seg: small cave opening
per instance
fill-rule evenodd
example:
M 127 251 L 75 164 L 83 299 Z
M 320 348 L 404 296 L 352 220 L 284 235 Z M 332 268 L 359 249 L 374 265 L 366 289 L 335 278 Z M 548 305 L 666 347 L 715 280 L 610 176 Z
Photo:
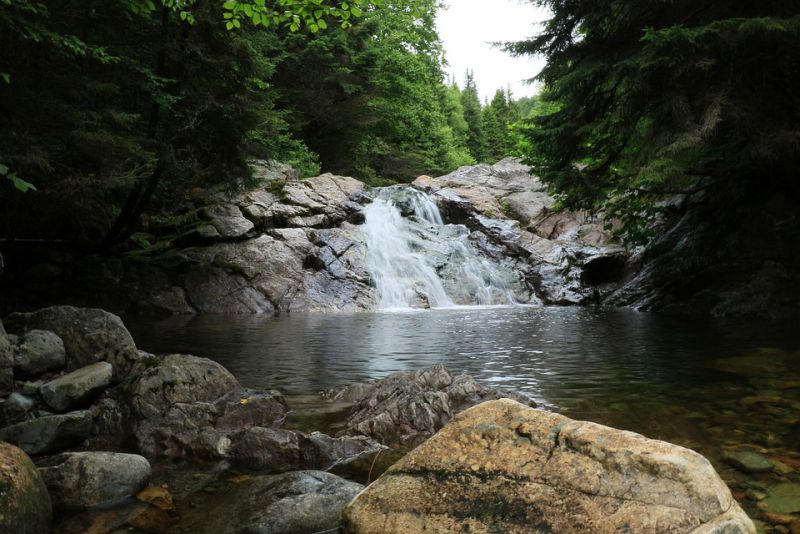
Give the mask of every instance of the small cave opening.
M 622 279 L 627 259 L 625 255 L 611 255 L 609 256 L 601 256 L 590 261 L 584 265 L 581 275 L 581 280 L 584 285 L 591 286 L 597 286 L 617 282 Z

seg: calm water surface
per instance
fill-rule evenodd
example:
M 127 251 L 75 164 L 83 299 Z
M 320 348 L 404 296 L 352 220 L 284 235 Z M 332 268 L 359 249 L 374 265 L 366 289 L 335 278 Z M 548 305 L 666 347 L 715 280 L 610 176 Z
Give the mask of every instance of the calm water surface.
M 278 319 L 230 316 L 177 317 L 164 319 L 132 317 L 124 318 L 141 349 L 159 353 L 174 352 L 192 353 L 219 361 L 249 387 L 282 390 L 297 406 L 308 407 L 308 399 L 323 389 L 441 363 L 455 371 L 466 371 L 485 384 L 528 391 L 543 405 L 574 417 L 606 423 L 698 448 L 712 457 L 726 442 L 795 448 L 789 435 L 796 428 L 800 405 L 800 343 L 796 325 L 757 324 L 752 322 L 679 317 L 622 310 L 596 310 L 580 308 L 501 307 L 395 312 L 286 316 Z
M 132 317 L 124 318 L 140 348 L 157 353 L 182 352 L 208 357 L 226 366 L 246 387 L 281 390 L 296 414 L 291 424 L 307 429 L 329 430 L 344 415 L 331 410 L 316 394 L 323 389 L 441 363 L 454 371 L 467 371 L 484 384 L 528 391 L 544 406 L 574 418 L 596 421 L 693 448 L 709 458 L 752 518 L 762 518 L 761 501 L 772 487 L 789 481 L 800 486 L 800 338 L 796 324 L 764 324 L 742 321 L 689 318 L 613 309 L 505 307 L 401 312 L 289 316 L 278 319 L 224 316 L 182 317 L 163 319 Z M 782 464 L 784 472 L 745 474 L 723 461 L 726 452 L 754 451 Z M 781 532 L 761 524 L 761 532 Z

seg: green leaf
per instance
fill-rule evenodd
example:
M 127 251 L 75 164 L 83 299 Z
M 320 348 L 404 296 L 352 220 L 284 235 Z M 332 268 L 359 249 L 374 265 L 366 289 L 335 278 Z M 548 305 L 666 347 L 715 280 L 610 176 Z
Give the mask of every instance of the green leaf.
M 24 193 L 30 190 L 37 190 L 33 184 L 22 179 L 13 174 L 8 176 L 11 180 L 15 188 Z

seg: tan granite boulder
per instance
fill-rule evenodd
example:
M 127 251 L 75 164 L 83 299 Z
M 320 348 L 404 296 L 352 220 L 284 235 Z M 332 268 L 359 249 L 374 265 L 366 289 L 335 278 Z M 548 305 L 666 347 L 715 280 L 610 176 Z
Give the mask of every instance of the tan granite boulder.
M 739 507 L 727 487 L 704 456 L 684 448 L 631 433 L 527 407 L 514 401 L 503 399 L 482 404 L 461 413 L 439 433 L 401 460 L 356 498 L 344 511 L 345 532 L 362 534 L 384 532 L 434 532 L 629 533 L 755 534 L 754 525 Z

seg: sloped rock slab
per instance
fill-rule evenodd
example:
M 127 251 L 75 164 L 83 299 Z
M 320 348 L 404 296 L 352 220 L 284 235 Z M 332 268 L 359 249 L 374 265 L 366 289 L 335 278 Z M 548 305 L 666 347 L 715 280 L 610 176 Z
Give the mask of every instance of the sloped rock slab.
M 30 455 L 35 455 L 56 452 L 80 443 L 88 437 L 92 428 L 92 414 L 88 411 L 76 411 L 65 414 L 46 416 L 31 420 L 18 423 L 0 430 L 0 441 L 5 441 L 16 445 Z
M 245 429 L 230 436 L 231 446 L 228 452 L 229 458 L 237 467 L 272 472 L 282 472 L 300 469 L 315 469 L 328 470 L 338 465 L 345 464 L 361 459 L 373 457 L 387 448 L 364 436 L 334 438 L 318 432 L 307 434 L 298 431 L 260 427 L 254 427 Z
M 98 362 L 67 374 L 41 385 L 40 393 L 44 401 L 55 410 L 61 412 L 77 405 L 93 397 L 111 384 L 113 369 L 112 365 L 106 362 Z
M 344 434 L 359 434 L 369 436 L 385 445 L 402 448 L 412 448 L 437 432 L 456 414 L 469 407 L 485 401 L 501 398 L 512 398 L 533 407 L 536 403 L 523 393 L 486 388 L 465 373 L 454 375 L 442 365 L 438 364 L 420 371 L 395 373 L 383 379 L 327 391 L 322 394 L 327 399 L 355 403 L 354 409 L 348 420 Z
M 709 534 L 755 534 L 754 525 L 736 503 L 727 487 L 705 458 L 691 450 L 631 433 L 538 410 L 504 399 L 479 405 L 462 413 L 439 433 L 398 462 L 347 507 L 343 516 L 345 533 L 358 534 L 385 532 L 463 532 L 598 533 L 641 532 Z

